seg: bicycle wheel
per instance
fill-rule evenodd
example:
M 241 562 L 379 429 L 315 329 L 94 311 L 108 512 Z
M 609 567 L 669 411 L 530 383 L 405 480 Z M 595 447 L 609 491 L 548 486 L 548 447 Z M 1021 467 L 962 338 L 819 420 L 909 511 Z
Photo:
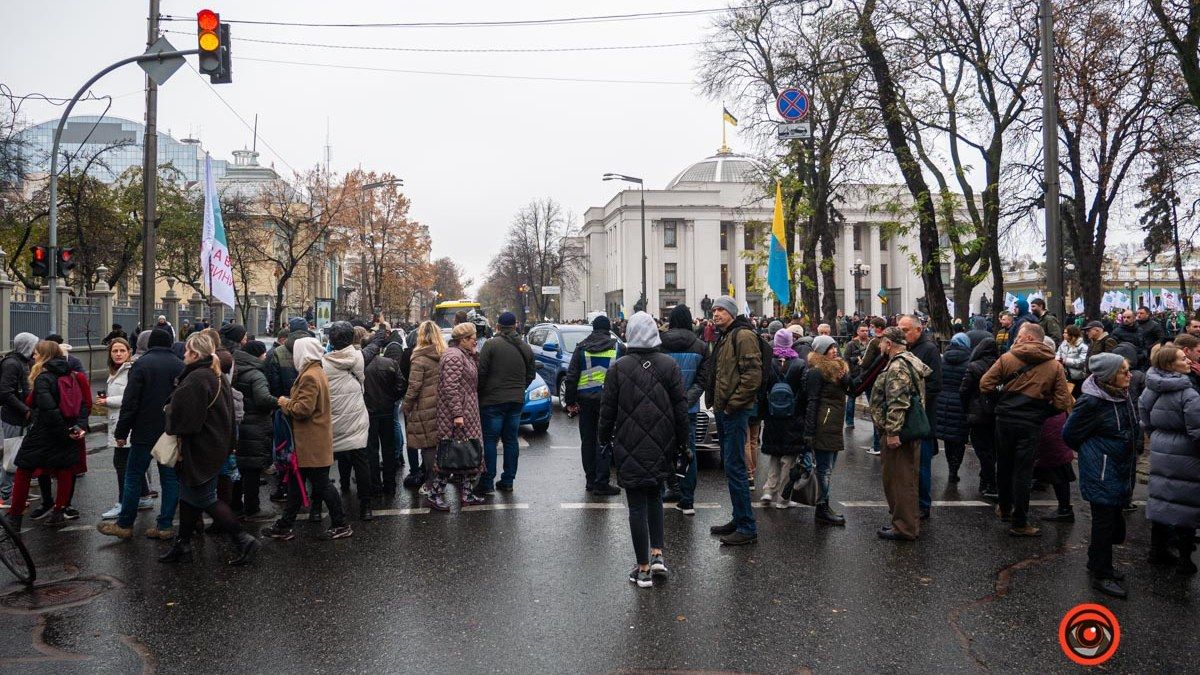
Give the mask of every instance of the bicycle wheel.
M 36 568 L 29 552 L 19 534 L 12 527 L 4 516 L 0 516 L 0 561 L 23 583 L 30 586 L 34 583 L 36 576 Z

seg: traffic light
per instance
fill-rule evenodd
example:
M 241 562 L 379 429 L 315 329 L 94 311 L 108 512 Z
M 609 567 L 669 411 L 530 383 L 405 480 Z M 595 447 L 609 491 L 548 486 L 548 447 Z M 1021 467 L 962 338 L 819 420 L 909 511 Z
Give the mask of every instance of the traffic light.
M 44 278 L 48 276 L 49 272 L 49 264 L 47 248 L 42 246 L 34 246 L 31 250 L 30 270 L 33 277 Z
M 212 83 L 230 83 L 232 79 L 230 30 L 228 25 L 220 22 L 219 14 L 204 8 L 197 13 L 197 33 L 199 53 L 199 72 L 210 77 Z
M 74 252 L 74 248 L 60 248 L 57 252 L 57 267 L 56 276 L 64 278 L 68 277 L 73 268 L 75 267 Z

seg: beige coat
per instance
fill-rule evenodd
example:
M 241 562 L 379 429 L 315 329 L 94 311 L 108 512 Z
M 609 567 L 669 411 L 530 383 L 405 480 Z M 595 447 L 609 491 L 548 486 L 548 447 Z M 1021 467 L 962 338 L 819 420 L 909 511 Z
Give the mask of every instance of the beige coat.
M 405 418 L 408 448 L 433 448 L 438 445 L 437 416 L 438 391 L 440 376 L 440 355 L 430 346 L 414 349 L 411 359 L 408 387 L 402 405 Z
M 333 449 L 332 418 L 329 385 L 320 361 L 310 361 L 300 373 L 293 385 L 287 403 L 282 409 L 291 419 L 298 464 L 301 468 L 330 467 L 333 462 Z

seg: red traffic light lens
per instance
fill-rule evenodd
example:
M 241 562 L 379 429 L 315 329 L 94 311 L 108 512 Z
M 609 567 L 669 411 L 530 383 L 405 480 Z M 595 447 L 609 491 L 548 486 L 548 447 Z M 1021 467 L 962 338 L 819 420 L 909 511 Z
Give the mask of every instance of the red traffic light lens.
M 73 251 L 69 249 L 61 249 L 59 255 L 60 259 L 64 261 L 70 261 L 73 256 Z
M 204 8 L 197 13 L 197 21 L 199 29 L 206 31 L 213 31 L 217 29 L 219 22 L 219 16 L 214 12 Z
M 47 252 L 45 248 L 39 246 L 33 248 L 33 260 L 40 262 L 45 261 L 47 256 Z

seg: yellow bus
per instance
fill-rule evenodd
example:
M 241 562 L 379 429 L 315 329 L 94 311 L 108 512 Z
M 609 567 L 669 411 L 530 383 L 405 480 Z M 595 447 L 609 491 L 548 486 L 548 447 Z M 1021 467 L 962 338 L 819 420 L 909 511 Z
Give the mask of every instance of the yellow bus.
M 433 321 L 440 327 L 444 329 L 453 328 L 455 316 L 459 311 L 468 312 L 474 309 L 477 314 L 481 314 L 482 312 L 480 303 L 465 299 L 445 301 L 435 305 Z

